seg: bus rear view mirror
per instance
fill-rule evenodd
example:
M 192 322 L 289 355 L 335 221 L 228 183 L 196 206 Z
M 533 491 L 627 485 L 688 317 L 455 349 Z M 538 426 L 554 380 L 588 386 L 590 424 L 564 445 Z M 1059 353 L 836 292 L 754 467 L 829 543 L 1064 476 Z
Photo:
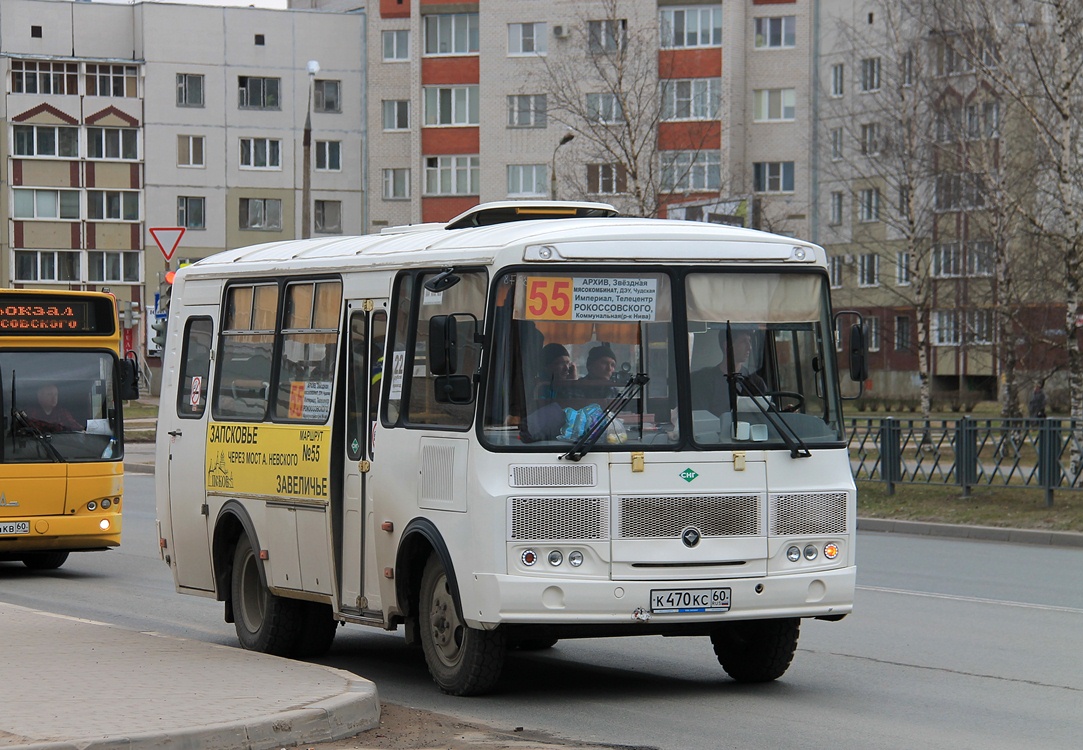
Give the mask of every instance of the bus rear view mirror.
M 438 315 L 429 319 L 429 339 L 428 343 L 429 367 L 431 374 L 435 376 L 455 375 L 458 360 L 457 345 L 457 327 L 454 315 Z
M 472 379 L 466 375 L 442 375 L 434 378 L 434 397 L 437 403 L 464 404 L 471 404 L 473 399 Z
M 849 349 L 849 367 L 851 380 L 862 383 L 868 379 L 868 363 L 864 329 L 861 325 L 855 324 L 850 328 Z
M 139 395 L 139 372 L 137 362 L 133 352 L 129 352 L 125 358 L 119 361 L 118 376 L 119 374 L 119 397 L 123 400 L 131 400 L 138 399 Z

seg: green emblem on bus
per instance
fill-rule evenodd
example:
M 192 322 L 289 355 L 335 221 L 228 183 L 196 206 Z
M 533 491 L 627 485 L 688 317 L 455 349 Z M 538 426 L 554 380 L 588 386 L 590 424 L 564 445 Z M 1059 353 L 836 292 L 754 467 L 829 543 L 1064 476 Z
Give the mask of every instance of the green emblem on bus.
M 697 478 L 699 474 L 690 468 L 686 468 L 683 472 L 679 476 L 687 482 L 690 482 Z

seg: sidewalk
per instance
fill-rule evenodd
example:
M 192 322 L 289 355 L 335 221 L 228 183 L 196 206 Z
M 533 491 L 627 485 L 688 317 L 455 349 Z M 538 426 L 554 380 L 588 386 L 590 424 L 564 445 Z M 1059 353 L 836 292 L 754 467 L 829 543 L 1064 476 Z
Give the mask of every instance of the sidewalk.
M 380 708 L 375 684 L 340 670 L 219 645 L 137 631 L 0 603 L 5 648 L 3 708 L 0 712 L 0 747 L 42 750 L 151 750 L 165 747 L 198 750 L 261 750 L 342 739 L 379 726 Z

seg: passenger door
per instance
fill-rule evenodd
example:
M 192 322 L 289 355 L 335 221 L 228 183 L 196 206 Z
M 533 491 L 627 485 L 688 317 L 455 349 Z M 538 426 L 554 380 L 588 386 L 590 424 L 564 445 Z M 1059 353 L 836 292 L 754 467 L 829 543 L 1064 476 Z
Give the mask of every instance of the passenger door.
M 374 441 L 379 391 L 383 372 L 383 354 L 387 325 L 387 300 L 349 302 L 347 328 L 349 335 L 346 374 L 345 423 L 342 532 L 339 591 L 341 610 L 382 618 L 378 570 L 375 553 L 375 531 L 370 482 L 366 481 L 374 466 L 375 445 Z
M 206 497 L 206 443 L 211 351 L 213 340 L 213 309 L 192 308 L 190 315 L 184 321 L 181 356 L 177 375 L 176 404 L 161 404 L 160 415 L 168 419 L 169 459 L 167 464 L 170 520 L 174 545 L 166 551 L 171 557 L 177 586 L 210 591 L 214 588 L 210 551 Z

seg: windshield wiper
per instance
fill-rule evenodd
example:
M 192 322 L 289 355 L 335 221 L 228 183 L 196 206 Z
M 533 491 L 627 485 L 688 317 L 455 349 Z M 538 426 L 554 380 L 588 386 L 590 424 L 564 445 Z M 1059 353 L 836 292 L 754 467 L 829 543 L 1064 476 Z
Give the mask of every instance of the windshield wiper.
M 791 458 L 800 458 L 811 457 L 811 453 L 807 445 L 781 415 L 776 404 L 756 385 L 752 377 L 743 373 L 736 373 L 735 378 L 745 391 L 751 395 L 751 401 L 764 416 L 776 429 L 790 451 Z M 735 415 L 733 424 L 735 429 L 737 423 Z M 736 415 L 736 406 L 733 413 Z
M 641 389 L 649 382 L 649 376 L 644 373 L 638 373 L 630 379 L 621 393 L 616 396 L 605 406 L 603 416 L 585 431 L 568 452 L 559 458 L 573 461 L 578 461 L 587 454 L 604 433 L 627 403 L 638 394 Z
M 13 409 L 12 413 L 13 419 L 13 428 L 16 421 L 45 447 L 53 462 L 63 462 L 63 456 L 52 444 L 48 437 L 31 421 L 23 411 Z

